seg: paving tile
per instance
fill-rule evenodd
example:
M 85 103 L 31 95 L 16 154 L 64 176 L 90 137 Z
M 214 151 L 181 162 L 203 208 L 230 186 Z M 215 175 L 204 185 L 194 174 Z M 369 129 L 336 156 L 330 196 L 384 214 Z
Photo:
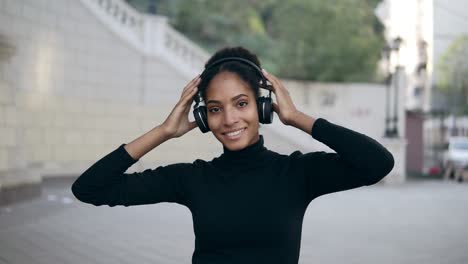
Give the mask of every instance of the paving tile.
M 398 185 L 379 185 L 326 195 L 316 199 L 310 204 L 304 217 L 300 263 L 344 263 L 425 263 L 429 264 L 450 263 L 468 263 L 468 231 L 466 227 L 468 216 L 468 183 L 459 184 L 453 182 L 431 181 L 419 181 Z M 61 263 L 190 263 L 194 245 L 193 226 L 190 211 L 185 207 L 168 203 L 128 207 L 93 206 L 79 202 L 71 195 L 69 182 L 59 185 L 46 185 L 42 191 L 43 195 L 34 200 L 0 208 L 0 263 L 36 263 L 40 264 Z

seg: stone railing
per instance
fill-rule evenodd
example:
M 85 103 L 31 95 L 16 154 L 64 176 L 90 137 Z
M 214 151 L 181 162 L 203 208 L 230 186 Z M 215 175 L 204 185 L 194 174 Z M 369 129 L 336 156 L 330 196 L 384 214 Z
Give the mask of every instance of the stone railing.
M 203 65 L 209 59 L 209 54 L 203 50 L 182 34 L 171 27 L 168 24 L 165 28 L 164 37 L 163 35 L 164 42 L 164 46 L 165 54 L 172 57 L 176 59 L 178 64 L 187 67 L 186 71 L 189 71 L 191 69 L 196 69 L 197 72 L 203 69 Z
M 141 14 L 123 0 L 80 0 L 84 5 L 116 34 L 140 52 L 148 56 L 164 57 L 170 64 L 188 75 L 192 76 L 200 71 L 203 67 L 204 62 L 208 59 L 209 55 L 203 50 L 169 25 L 166 17 L 154 15 L 149 15 Z
M 98 4 L 101 9 L 105 11 L 108 15 L 112 16 L 122 27 L 127 28 L 136 32 L 139 32 L 142 26 L 143 20 L 140 14 L 130 6 L 124 1 L 112 0 L 92 0 L 92 2 Z
M 80 0 L 92 13 L 115 33 L 129 43 L 136 49 L 141 50 L 142 48 L 142 44 L 144 24 L 144 17 L 125 2 L 120 0 Z

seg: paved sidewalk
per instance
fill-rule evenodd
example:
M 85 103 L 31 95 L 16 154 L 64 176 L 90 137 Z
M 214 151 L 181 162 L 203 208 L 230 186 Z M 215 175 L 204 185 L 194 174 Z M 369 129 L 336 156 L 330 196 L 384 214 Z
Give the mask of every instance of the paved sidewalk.
M 323 196 L 313 201 L 309 207 L 304 220 L 300 263 L 334 264 L 339 263 L 379 263 L 438 264 L 443 263 L 468 264 L 468 183 L 461 184 L 437 181 L 419 181 L 397 186 L 372 186 Z M 42 196 L 35 200 L 0 208 L 0 263 L 45 263 L 190 263 L 194 244 L 193 227 L 189 210 L 179 205 L 166 203 L 131 207 L 96 207 L 77 202 L 70 193 L 69 183 L 55 184 L 44 184 Z

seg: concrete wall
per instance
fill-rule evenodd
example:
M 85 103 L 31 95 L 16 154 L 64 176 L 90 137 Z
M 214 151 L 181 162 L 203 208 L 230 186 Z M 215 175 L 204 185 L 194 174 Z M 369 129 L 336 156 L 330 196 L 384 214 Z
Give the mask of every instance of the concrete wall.
M 291 96 L 296 98 L 296 102 L 305 112 L 309 113 L 313 116 L 328 118 L 339 124 L 367 134 L 376 138 L 380 138 L 384 135 L 385 129 L 386 87 L 380 84 L 354 83 L 326 83 L 302 82 L 287 80 L 284 82 L 290 92 Z M 401 117 L 405 114 L 398 109 L 399 117 L 398 130 L 404 134 L 404 121 Z M 404 97 L 400 92 L 400 108 L 404 101 Z M 393 101 L 390 101 L 392 114 L 393 117 Z
M 19 182 L 40 180 L 39 175 L 68 172 L 73 175 L 122 143 L 130 141 L 163 121 L 179 97 L 179 93 L 189 78 L 181 74 L 160 58 L 144 56 L 106 28 L 78 1 L 12 1 L 0 0 L 0 33 L 14 48 L 14 53 L 1 61 L 0 84 L 0 170 L 1 184 L 5 187 Z M 145 156 L 142 161 L 157 160 L 163 162 L 173 155 L 162 155 L 157 152 Z M 181 144 L 167 143 L 162 149 L 174 153 L 180 150 Z M 213 138 L 197 138 L 197 143 L 213 147 Z M 210 147 L 205 147 L 196 156 L 206 157 L 211 155 Z M 178 160 L 193 160 L 195 152 L 189 152 Z M 190 140 L 178 140 L 191 147 Z
M 394 156 L 396 165 L 390 175 L 385 178 L 385 182 L 392 183 L 401 183 L 405 181 L 406 175 L 406 161 L 405 116 L 404 109 L 405 101 L 405 96 L 403 92 L 405 86 L 403 85 L 404 79 L 400 79 L 397 110 L 398 116 L 397 128 L 399 136 L 395 138 L 385 138 L 385 117 L 387 92 L 385 87 L 380 84 L 352 83 L 343 84 L 341 83 L 330 83 L 326 84 L 322 83 L 302 82 L 287 80 L 284 82 L 299 109 L 314 117 L 323 117 L 335 123 L 346 127 L 367 135 L 375 139 L 389 149 Z M 297 139 L 303 147 L 310 151 L 314 150 L 333 151 L 323 144 L 314 140 L 310 140 L 293 128 L 289 127 L 282 127 L 276 123 L 271 125 L 274 127 L 276 132 L 281 133 L 285 138 Z M 389 101 L 391 117 L 394 117 L 394 94 L 392 94 Z

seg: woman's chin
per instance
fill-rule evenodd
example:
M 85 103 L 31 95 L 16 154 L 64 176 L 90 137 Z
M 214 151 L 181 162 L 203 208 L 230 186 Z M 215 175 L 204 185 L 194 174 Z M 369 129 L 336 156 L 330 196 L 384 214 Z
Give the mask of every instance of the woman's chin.
M 224 146 L 231 151 L 238 151 L 243 149 L 247 146 L 237 144 L 233 144 L 227 145 L 225 144 Z
M 232 139 L 227 139 L 224 137 L 222 137 L 222 143 L 224 147 L 232 151 L 235 151 L 240 150 L 244 148 L 248 145 L 242 137 L 234 140 Z

